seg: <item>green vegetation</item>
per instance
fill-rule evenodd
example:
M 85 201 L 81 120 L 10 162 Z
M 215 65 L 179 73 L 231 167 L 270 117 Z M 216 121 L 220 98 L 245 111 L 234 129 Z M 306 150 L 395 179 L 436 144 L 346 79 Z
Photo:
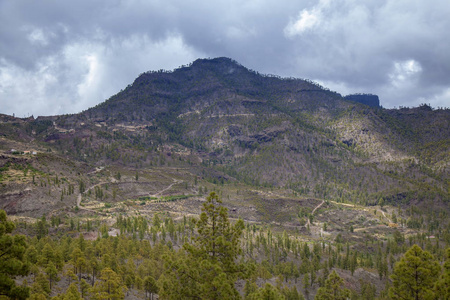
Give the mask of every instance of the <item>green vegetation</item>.
M 334 270 L 328 277 L 325 282 L 324 287 L 319 288 L 317 294 L 315 298 L 317 300 L 343 300 L 348 299 L 350 295 L 350 291 L 342 286 L 343 284 L 343 279 L 338 276 Z
M 196 195 L 176 195 L 172 196 L 167 196 L 161 197 L 159 201 L 168 202 L 180 200 L 187 199 L 191 197 L 193 197 Z
M 15 227 L 14 223 L 8 221 L 4 210 L 0 210 L 0 297 L 4 296 L 17 299 L 26 299 L 29 294 L 29 288 L 26 286 L 17 286 L 14 280 L 15 276 L 24 276 L 28 274 L 29 270 L 29 266 L 24 258 L 25 251 L 27 250 L 27 244 L 24 235 L 11 235 L 11 234 Z
M 419 246 L 414 245 L 407 251 L 400 261 L 396 263 L 391 277 L 393 285 L 389 292 L 389 296 L 393 299 L 436 299 L 435 289 L 441 269 L 438 263 L 429 252 L 422 250 Z
M 163 214 L 155 214 L 150 220 L 147 216 L 129 217 L 117 216 L 116 223 L 112 229 L 102 222 L 62 220 L 53 217 L 50 225 L 43 216 L 35 225 L 17 222 L 18 229 L 27 231 L 30 238 L 6 233 L 0 240 L 20 241 L 18 257 L 22 262 L 21 272 L 12 273 L 2 272 L 7 276 L 27 276 L 20 288 L 24 294 L 28 289 L 34 297 L 55 297 L 60 300 L 71 295 L 87 299 L 108 298 L 121 299 L 128 293 L 152 298 L 156 294 L 161 299 L 197 298 L 202 299 L 302 299 L 310 298 L 325 299 L 412 299 L 445 298 L 448 293 L 448 270 L 450 249 L 419 235 L 406 241 L 404 236 L 397 231 L 386 241 L 366 240 L 366 246 L 346 242 L 342 236 L 333 243 L 321 241 L 301 241 L 305 236 L 293 233 L 273 231 L 266 226 L 244 223 L 241 219 L 231 223 L 227 211 L 217 193 L 211 192 L 203 204 L 199 218 L 185 218 L 177 221 Z M 354 274 L 357 269 L 361 272 L 376 272 L 380 278 L 372 282 L 362 281 Z M 2 213 L 2 225 L 8 233 L 15 227 L 13 223 L 6 221 L 6 214 Z M 48 235 L 54 225 L 63 231 L 55 235 Z M 117 237 L 108 235 L 114 227 L 121 232 Z M 348 289 L 348 282 L 358 285 L 359 289 Z M 237 288 L 236 282 L 246 281 L 244 288 Z M 85 239 L 94 228 L 94 239 Z M 447 258 L 443 266 L 438 263 Z M 19 288 L 9 284 L 11 290 Z
M 248 277 L 250 270 L 243 264 L 238 264 L 237 260 L 241 254 L 240 241 L 244 224 L 241 219 L 232 226 L 229 222 L 226 208 L 220 206 L 221 202 L 213 191 L 208 197 L 203 206 L 199 220 L 195 222 L 198 235 L 192 238 L 190 243 L 183 244 L 183 251 L 173 258 L 167 258 L 166 273 L 165 278 L 161 285 L 160 294 L 162 299 L 194 298 L 201 299 L 239 299 L 239 294 L 234 285 L 237 279 L 244 279 Z

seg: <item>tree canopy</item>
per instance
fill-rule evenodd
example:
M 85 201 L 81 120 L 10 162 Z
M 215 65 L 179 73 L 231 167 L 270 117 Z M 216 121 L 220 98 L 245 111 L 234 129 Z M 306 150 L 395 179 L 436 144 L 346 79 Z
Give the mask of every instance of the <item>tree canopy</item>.
M 413 245 L 405 254 L 400 261 L 395 264 L 393 272 L 391 276 L 392 282 L 392 286 L 389 290 L 389 296 L 393 299 L 412 299 L 416 300 L 423 299 L 435 299 L 434 287 L 439 277 L 440 271 L 440 267 L 438 262 L 434 260 L 433 256 L 427 251 L 422 250 L 418 245 Z
M 315 299 L 318 300 L 341 300 L 339 299 L 345 300 L 350 297 L 350 291 L 342 286 L 344 281 L 334 270 L 328 277 L 325 282 L 325 286 L 318 289 Z
M 11 233 L 15 227 L 14 223 L 7 220 L 7 216 L 5 210 L 0 210 L 0 294 L 11 298 L 24 299 L 28 297 L 29 293 L 29 288 L 25 287 L 16 286 L 14 279 L 15 276 L 22 275 L 27 275 L 29 270 L 28 265 L 24 261 L 24 255 L 27 248 L 27 244 L 23 235 L 11 235 Z

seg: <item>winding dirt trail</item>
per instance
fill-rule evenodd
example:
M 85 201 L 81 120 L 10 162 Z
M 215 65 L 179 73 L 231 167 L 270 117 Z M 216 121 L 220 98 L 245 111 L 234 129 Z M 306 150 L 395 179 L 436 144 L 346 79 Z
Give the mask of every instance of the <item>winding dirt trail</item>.
M 366 207 L 359 206 L 354 204 L 343 203 L 339 203 L 335 201 L 329 201 L 337 205 L 347 206 L 348 207 L 359 208 L 365 211 L 369 211 L 370 210 Z M 391 219 L 387 216 L 386 215 L 384 211 L 380 209 L 376 209 L 379 213 L 380 211 L 383 216 L 389 223 L 393 223 Z
M 369 208 L 360 206 L 353 204 L 343 203 L 339 203 L 335 201 L 329 201 L 337 205 L 340 205 L 350 207 L 357 208 L 361 209 L 365 211 L 369 211 Z M 388 222 L 389 223 L 393 223 L 391 219 L 386 215 L 384 211 L 380 209 L 376 209 L 377 212 L 381 212 L 381 213 L 383 216 Z
M 314 208 L 311 214 L 312 215 L 314 215 L 315 211 L 322 206 L 325 202 L 325 200 L 322 200 L 322 202 Z M 310 218 L 307 219 L 307 224 L 310 225 L 311 225 L 310 220 Z
M 80 206 L 82 198 L 82 195 L 83 193 L 79 193 L 77 199 L 77 206 L 79 209 L 83 209 L 91 211 L 94 211 L 92 210 L 91 210 L 81 207 Z M 93 189 L 98 186 L 109 183 L 107 182 L 101 182 L 99 183 L 98 183 L 88 188 L 84 193 L 85 193 L 92 189 Z
M 90 187 L 82 193 L 79 193 L 77 199 L 76 206 L 77 204 L 78 209 L 82 209 L 88 211 L 98 213 L 97 211 L 80 206 L 81 204 L 82 199 L 82 195 L 90 190 L 95 189 L 95 187 L 99 186 L 110 183 L 108 182 L 100 182 Z M 161 194 L 170 189 L 176 184 L 184 182 L 182 181 L 184 180 L 179 180 L 172 178 L 173 182 L 170 185 L 156 193 L 152 195 L 149 196 L 154 197 L 156 197 Z M 125 183 L 127 182 L 123 182 L 121 183 Z
M 387 219 L 389 223 L 394 223 L 389 219 L 390 218 L 386 216 L 384 211 L 382 210 L 377 210 L 381 212 L 385 219 L 386 218 Z
M 353 208 L 357 207 L 356 205 L 347 203 L 340 203 L 335 201 L 331 201 L 329 202 L 333 203 L 337 205 L 340 205 L 350 207 L 355 207 Z
M 323 200 L 319 205 L 314 208 L 311 214 L 313 215 L 317 209 L 321 207 L 325 202 L 325 200 Z
M 172 178 L 172 179 L 174 182 L 162 190 L 152 195 L 149 196 L 154 197 L 156 197 L 166 191 L 173 187 L 173 185 L 183 182 L 183 180 L 179 180 Z

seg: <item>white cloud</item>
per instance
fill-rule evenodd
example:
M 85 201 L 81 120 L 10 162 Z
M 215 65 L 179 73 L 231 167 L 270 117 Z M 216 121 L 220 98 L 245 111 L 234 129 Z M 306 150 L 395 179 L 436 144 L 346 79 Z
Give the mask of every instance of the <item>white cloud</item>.
M 389 75 L 392 85 L 398 88 L 402 88 L 403 85 L 410 85 L 416 82 L 418 76 L 422 70 L 421 64 L 413 59 L 399 62 L 394 62 L 392 71 Z
M 84 78 L 82 82 L 78 84 L 77 88 L 79 97 L 83 99 L 84 98 L 89 97 L 92 92 L 91 89 L 96 89 L 98 84 L 99 84 L 98 80 L 103 76 L 100 74 L 99 65 L 99 60 L 95 54 L 94 54 L 84 56 L 84 62 L 88 67 L 88 72 L 84 76 Z
M 288 0 L 280 2 L 261 0 L 236 1 L 176 0 L 159 1 L 81 0 L 68 2 L 14 0 L 1 2 L 0 21 L 0 114 L 30 110 L 35 114 L 71 113 L 86 109 L 109 97 L 132 82 L 138 74 L 149 70 L 172 69 L 201 57 L 227 56 L 258 72 L 313 79 L 343 94 L 350 92 L 367 92 L 379 94 L 383 106 L 407 105 L 423 98 L 430 99 L 432 106 L 438 103 L 450 86 L 450 39 L 446 38 L 450 29 L 450 6 L 447 0 L 412 1 L 406 0 Z
M 40 45 L 44 46 L 48 45 L 48 39 L 46 35 L 44 33 L 42 29 L 41 29 L 35 28 L 37 29 L 32 29 L 30 33 L 27 36 L 27 37 L 30 42 L 31 43 L 35 45 Z
M 320 12 L 316 10 L 311 11 L 311 12 L 307 10 L 302 10 L 297 20 L 293 22 L 291 21 L 285 29 L 284 32 L 287 37 L 293 37 L 301 34 L 307 30 L 312 28 L 318 24 L 319 24 L 321 19 Z
M 144 35 L 134 35 L 126 39 L 112 38 L 107 44 L 103 40 L 95 43 L 88 41 L 80 41 L 66 46 L 57 54 L 43 58 L 37 65 L 36 70 L 28 70 L 17 66 L 3 59 L 0 64 L 0 93 L 1 113 L 14 114 L 25 117 L 29 112 L 35 115 L 49 115 L 79 112 L 100 103 L 131 83 L 141 73 L 149 70 L 172 69 L 191 61 L 203 55 L 185 44 L 181 36 L 174 34 L 167 36 L 165 40 L 154 41 Z
M 0 97 L 2 105 L 2 113 L 16 114 L 16 116 L 24 117 L 35 112 L 37 107 L 41 114 L 48 115 L 55 112 L 54 103 L 51 101 L 47 101 L 47 93 L 49 89 L 58 82 L 51 69 L 54 64 L 54 59 L 49 58 L 44 62 L 38 64 L 36 70 L 28 71 L 22 68 L 16 66 L 4 60 L 0 60 Z
M 320 25 L 322 23 L 323 15 L 323 10 L 329 7 L 330 0 L 320 0 L 318 4 L 311 9 L 310 10 L 306 9 L 301 10 L 296 19 L 290 21 L 288 25 L 284 28 L 284 32 L 285 36 L 291 38 L 297 35 L 300 35 L 306 31 L 311 30 L 315 27 Z
M 415 104 L 416 106 L 423 103 L 430 103 L 434 104 L 432 106 L 436 108 L 438 107 L 441 108 L 446 108 L 450 109 L 450 88 L 446 88 L 440 93 L 436 94 L 432 97 L 431 98 L 427 98 L 423 97 L 418 99 Z

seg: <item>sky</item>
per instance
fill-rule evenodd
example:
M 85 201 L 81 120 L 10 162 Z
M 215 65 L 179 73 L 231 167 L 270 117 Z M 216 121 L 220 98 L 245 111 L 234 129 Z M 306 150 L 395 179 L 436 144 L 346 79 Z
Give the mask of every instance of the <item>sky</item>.
M 200 58 L 230 57 L 246 67 L 265 74 L 309 79 L 343 95 L 354 93 L 370 93 L 379 95 L 382 106 L 388 108 L 411 107 L 426 103 L 435 108 L 450 106 L 450 1 L 446 0 L 196 0 L 79 0 L 75 1 L 41 0 L 0 0 L 0 113 L 21 117 L 77 113 L 104 101 L 133 82 L 139 74 L 152 70 L 172 70 Z

